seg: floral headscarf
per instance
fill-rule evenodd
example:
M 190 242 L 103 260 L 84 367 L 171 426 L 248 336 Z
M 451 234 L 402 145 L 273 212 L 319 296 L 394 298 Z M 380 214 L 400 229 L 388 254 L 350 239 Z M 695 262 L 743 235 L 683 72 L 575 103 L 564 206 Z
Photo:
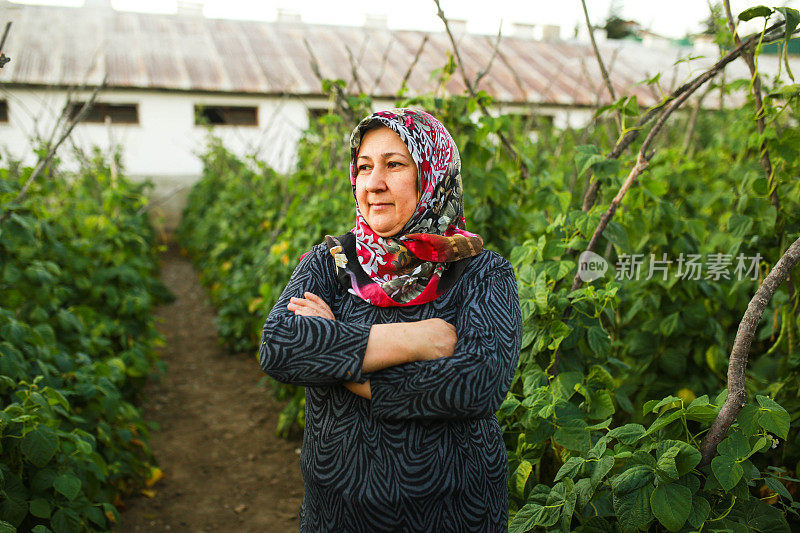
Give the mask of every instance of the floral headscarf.
M 452 263 L 478 254 L 482 249 L 483 242 L 480 236 L 466 231 L 463 209 L 463 190 L 460 172 L 461 166 L 459 152 L 451 136 L 442 123 L 426 112 L 407 108 L 399 108 L 373 113 L 362 120 L 352 132 L 350 143 L 351 149 L 350 177 L 355 199 L 358 168 L 356 161 L 363 136 L 370 129 L 382 126 L 390 127 L 406 145 L 418 168 L 417 185 L 420 197 L 414 214 L 397 234 L 385 238 L 376 234 L 368 224 L 356 205 L 356 226 L 349 232 L 355 237 L 345 239 L 325 238 L 335 259 L 340 279 L 349 278 L 350 291 L 369 303 L 383 307 L 421 304 L 434 300 L 452 286 L 452 278 L 442 282 L 449 270 L 460 273 L 462 268 L 451 269 Z M 352 261 L 348 265 L 348 256 L 357 260 L 360 268 L 353 268 Z

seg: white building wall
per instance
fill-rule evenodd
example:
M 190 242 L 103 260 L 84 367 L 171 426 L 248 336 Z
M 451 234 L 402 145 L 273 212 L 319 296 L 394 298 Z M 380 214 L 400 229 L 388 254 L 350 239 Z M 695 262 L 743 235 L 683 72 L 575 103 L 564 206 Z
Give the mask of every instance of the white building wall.
M 169 231 L 175 228 L 189 189 L 201 175 L 202 165 L 198 155 L 202 152 L 209 134 L 209 127 L 194 125 L 194 105 L 258 106 L 258 126 L 213 126 L 213 133 L 221 138 L 228 149 L 241 156 L 254 154 L 280 172 L 288 172 L 295 163 L 295 146 L 308 122 L 307 106 L 326 106 L 327 100 L 309 101 L 293 97 L 232 96 L 158 91 L 131 91 L 107 90 L 98 95 L 97 102 L 138 104 L 139 124 L 78 124 L 73 131 L 72 138 L 62 145 L 58 153 L 64 169 L 73 170 L 78 166 L 71 143 L 86 152 L 95 145 L 106 151 L 114 144 L 121 144 L 124 172 L 134 180 L 150 179 L 155 183 L 150 210 L 154 220 Z M 8 102 L 9 123 L 0 123 L 0 154 L 32 165 L 36 159 L 33 151 L 34 139 L 50 137 L 53 126 L 67 99 L 67 91 L 50 89 L 4 88 L 0 96 Z M 73 93 L 73 101 L 85 101 L 91 93 Z
M 202 164 L 199 156 L 204 150 L 210 131 L 210 127 L 194 125 L 194 105 L 253 106 L 258 107 L 258 126 L 213 126 L 213 134 L 221 138 L 227 148 L 240 156 L 255 155 L 280 172 L 289 172 L 296 163 L 296 144 L 308 124 L 308 108 L 326 108 L 329 104 L 327 98 L 244 96 L 165 91 L 106 90 L 98 95 L 97 102 L 138 105 L 139 124 L 102 124 L 82 123 L 76 126 L 71 137 L 59 150 L 62 168 L 73 171 L 78 165 L 72 144 L 86 152 L 95 146 L 107 151 L 113 145 L 122 145 L 123 172 L 134 180 L 151 180 L 154 184 L 149 211 L 156 226 L 169 233 L 176 228 L 189 191 L 202 172 Z M 32 88 L 2 88 L 0 97 L 8 102 L 9 123 L 0 123 L 0 155 L 29 164 L 35 163 L 34 138 L 50 138 L 55 122 L 66 102 L 67 92 L 62 89 Z M 580 127 L 591 119 L 591 110 L 544 106 L 538 112 L 553 116 L 557 127 Z M 375 110 L 394 108 L 394 100 L 378 99 L 373 106 Z M 73 101 L 84 101 L 90 96 L 89 92 L 72 94 Z M 503 106 L 502 111 L 509 112 L 516 106 Z

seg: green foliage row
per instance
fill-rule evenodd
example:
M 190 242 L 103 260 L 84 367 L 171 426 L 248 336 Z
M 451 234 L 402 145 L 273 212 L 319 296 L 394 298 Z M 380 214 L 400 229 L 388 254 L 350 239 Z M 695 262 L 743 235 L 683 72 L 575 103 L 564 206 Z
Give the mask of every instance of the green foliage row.
M 580 255 L 633 165 L 641 138 L 616 161 L 605 158 L 619 137 L 646 112 L 633 96 L 599 110 L 592 124 L 581 130 L 558 129 L 533 115 L 538 127 L 530 135 L 523 116 L 478 116 L 479 103 L 491 104 L 489 97 L 444 96 L 440 91 L 420 98 L 398 100 L 397 106 L 417 105 L 435 114 L 452 132 L 462 156 L 467 227 L 483 236 L 487 246 L 510 258 L 516 272 L 524 323 L 521 359 L 506 401 L 498 413 L 509 456 L 511 526 L 514 531 L 549 530 L 618 531 L 653 530 L 688 531 L 785 531 L 798 512 L 792 497 L 800 452 L 797 427 L 791 424 L 800 414 L 798 291 L 792 297 L 785 284 L 772 299 L 753 340 L 747 386 L 751 399 L 708 466 L 701 466 L 699 445 L 725 399 L 727 360 L 744 311 L 763 277 L 800 232 L 800 163 L 796 125 L 800 117 L 790 90 L 773 80 L 763 111 L 768 120 L 763 135 L 756 128 L 752 98 L 739 108 L 700 112 L 694 127 L 688 114 L 676 113 L 656 144 L 656 156 L 625 197 L 595 250 L 609 265 L 607 274 L 572 291 Z M 310 125 L 299 148 L 297 171 L 285 178 L 256 165 L 257 157 L 245 165 L 213 143 L 206 157 L 204 175 L 187 205 L 181 239 L 202 271 L 221 312 L 220 327 L 230 344 L 254 351 L 265 315 L 288 279 L 297 259 L 326 233 L 336 234 L 353 226 L 353 200 L 347 176 L 347 137 L 353 125 L 333 113 Z M 682 255 L 730 257 L 728 274 L 681 279 L 677 259 Z M 279 434 L 303 419 L 303 390 L 276 384 L 276 395 L 289 401 L 280 421 Z M 625 258 L 638 253 L 644 256 L 640 277 L 617 276 Z M 737 254 L 755 259 L 751 278 L 734 274 Z M 599 180 L 600 192 L 591 210 L 582 211 L 585 190 Z M 773 172 L 767 177 L 759 161 L 763 143 L 770 150 Z M 672 261 L 664 274 L 645 275 L 664 255 Z M 748 80 L 736 80 L 715 90 L 747 92 Z M 436 73 L 443 87 L 454 70 L 452 62 Z M 350 110 L 355 120 L 367 114 L 361 98 Z M 498 139 L 498 131 L 511 141 L 518 155 L 511 155 Z M 616 131 L 611 116 L 619 111 L 625 131 Z M 645 82 L 660 91 L 658 76 Z M 519 162 L 523 162 L 531 177 L 523 179 Z
M 32 184 L 27 195 L 15 201 L 33 170 L 13 163 L 0 170 L 0 424 L 0 531 L 75 533 L 81 531 L 107 531 L 120 519 L 115 504 L 138 488 L 151 476 L 154 460 L 148 444 L 150 428 L 133 403 L 149 373 L 165 369 L 153 350 L 162 340 L 154 326 L 153 307 L 173 297 L 159 281 L 155 234 L 141 209 L 146 203 L 144 184 L 134 184 L 111 169 L 100 152 L 76 175 L 58 171 L 54 165 Z

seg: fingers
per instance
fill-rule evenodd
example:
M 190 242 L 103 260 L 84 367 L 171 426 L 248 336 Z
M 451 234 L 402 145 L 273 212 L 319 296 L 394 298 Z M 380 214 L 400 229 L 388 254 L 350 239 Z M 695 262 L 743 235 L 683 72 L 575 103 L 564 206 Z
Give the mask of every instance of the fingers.
M 322 299 L 318 296 L 313 293 L 309 292 L 305 292 L 304 295 L 307 299 L 322 305 L 322 306 L 327 307 L 328 307 L 327 303 Z
M 294 310 L 295 316 L 314 316 L 318 317 L 329 318 L 321 315 L 318 310 L 312 308 L 306 307 L 302 307 Z
M 305 296 L 311 296 L 317 299 L 292 297 L 287 307 L 288 310 L 293 312 L 297 315 L 306 316 L 315 316 L 335 320 L 333 313 L 328 305 L 323 300 L 312 293 L 306 291 Z
M 333 313 L 328 304 L 321 298 L 313 293 L 309 292 L 305 292 L 304 295 L 308 301 L 312 302 L 316 308 L 322 312 L 324 317 L 334 319 Z

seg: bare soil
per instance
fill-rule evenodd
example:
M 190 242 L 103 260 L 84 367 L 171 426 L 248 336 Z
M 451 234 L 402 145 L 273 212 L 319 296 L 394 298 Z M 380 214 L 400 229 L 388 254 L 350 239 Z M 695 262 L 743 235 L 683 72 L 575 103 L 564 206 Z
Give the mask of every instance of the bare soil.
M 163 531 L 216 533 L 221 532 L 298 532 L 298 513 L 303 495 L 303 484 L 299 466 L 300 438 L 287 440 L 276 437 L 275 431 L 280 405 L 273 399 L 254 354 L 230 354 L 219 344 L 214 323 L 214 313 L 189 261 L 171 244 L 162 257 L 162 280 L 177 297 L 175 301 L 158 309 L 158 328 L 166 338 L 166 345 L 161 350 L 161 359 L 167 365 L 167 373 L 159 379 L 151 379 L 142 391 L 144 418 L 157 422 L 161 428 L 151 433 L 150 445 L 165 476 L 152 487 L 156 494 L 151 498 L 140 495 L 126 500 L 116 531 L 121 533 Z

